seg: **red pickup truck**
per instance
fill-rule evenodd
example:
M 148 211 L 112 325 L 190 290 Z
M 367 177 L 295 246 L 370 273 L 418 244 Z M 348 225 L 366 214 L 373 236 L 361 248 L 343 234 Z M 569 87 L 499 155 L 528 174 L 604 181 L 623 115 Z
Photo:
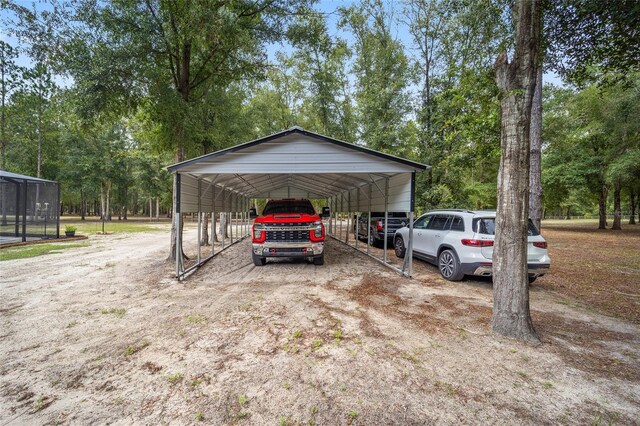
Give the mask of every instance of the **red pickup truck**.
M 317 214 L 311 202 L 305 199 L 283 199 L 268 201 L 260 217 L 256 215 L 255 209 L 251 209 L 251 217 L 255 218 L 252 230 L 252 256 L 255 266 L 261 266 L 265 264 L 268 257 L 297 257 L 312 258 L 315 265 L 324 265 L 324 250 L 325 230 L 321 217 L 329 217 L 329 207 L 324 207 L 321 215 Z

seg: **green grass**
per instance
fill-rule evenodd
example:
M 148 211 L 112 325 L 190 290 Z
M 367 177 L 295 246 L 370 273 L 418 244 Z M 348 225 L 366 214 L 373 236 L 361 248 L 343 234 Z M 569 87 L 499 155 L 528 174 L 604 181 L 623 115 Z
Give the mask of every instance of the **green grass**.
M 42 244 L 38 244 L 22 246 L 12 247 L 0 250 L 0 261 L 5 261 L 33 257 L 52 253 L 56 253 L 69 248 L 85 247 L 89 245 L 88 243 L 46 243 Z
M 134 221 L 118 221 L 117 219 L 105 223 L 104 229 L 106 233 L 132 233 L 147 232 L 164 231 L 169 225 L 167 222 L 159 222 L 149 223 Z M 102 232 L 102 222 L 98 221 L 75 221 L 69 223 L 61 222 L 61 227 L 68 224 L 72 224 L 77 227 L 76 234 L 77 235 L 97 234 Z

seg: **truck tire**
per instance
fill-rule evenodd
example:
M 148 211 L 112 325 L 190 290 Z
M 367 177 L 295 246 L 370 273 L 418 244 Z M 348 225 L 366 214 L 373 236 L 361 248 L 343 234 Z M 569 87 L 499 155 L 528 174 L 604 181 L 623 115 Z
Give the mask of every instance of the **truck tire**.
M 375 237 L 373 230 L 370 232 L 368 244 L 372 247 L 377 247 L 379 246 L 379 242 L 378 241 Z
M 313 260 L 314 265 L 316 265 L 320 266 L 324 264 L 324 254 L 322 254 L 322 255 L 318 257 L 314 257 Z
M 252 257 L 254 265 L 257 266 L 264 266 L 266 263 L 266 258 L 261 256 L 259 256 L 254 253 L 252 253 Z

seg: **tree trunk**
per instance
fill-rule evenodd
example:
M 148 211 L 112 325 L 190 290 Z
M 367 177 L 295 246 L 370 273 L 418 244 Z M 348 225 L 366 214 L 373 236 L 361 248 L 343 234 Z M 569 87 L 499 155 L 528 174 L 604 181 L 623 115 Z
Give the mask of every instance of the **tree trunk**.
M 82 189 L 80 192 L 81 197 L 80 206 L 80 210 L 81 220 L 83 221 L 85 220 L 86 212 L 86 202 L 84 192 Z
M 516 38 L 514 59 L 509 64 L 506 52 L 496 58 L 495 68 L 497 85 L 501 92 L 501 157 L 498 181 L 498 194 L 495 245 L 493 256 L 494 298 L 492 328 L 497 334 L 532 342 L 539 342 L 530 317 L 527 259 L 527 234 L 529 210 L 529 173 L 531 106 L 535 88 L 541 33 L 542 2 L 535 0 L 522 0 L 515 3 Z
M 531 115 L 530 142 L 530 170 L 529 183 L 530 187 L 529 192 L 530 197 L 529 202 L 529 217 L 539 231 L 541 229 L 542 211 L 542 199 L 541 164 L 541 137 L 542 115 L 542 99 L 543 69 L 540 64 L 536 78 L 536 86 L 533 97 Z
M 611 230 L 621 230 L 621 184 L 616 184 L 614 188 L 614 217 L 613 224 Z
M 229 236 L 227 228 L 227 213 L 222 213 L 221 211 L 220 216 L 220 233 L 221 237 L 225 239 L 225 240 L 229 238 Z
M 105 209 L 106 205 L 105 198 L 104 184 L 102 183 L 101 183 L 100 190 L 100 217 L 102 220 L 106 220 Z
M 629 224 L 632 225 L 636 224 L 635 218 L 636 206 L 636 194 L 634 190 L 630 190 L 630 196 L 629 194 L 630 199 L 630 203 L 629 208 L 630 206 L 630 211 Z
M 207 213 L 199 213 L 202 214 L 201 238 L 200 245 L 202 246 L 206 246 L 210 245 L 209 241 L 208 226 L 209 219 Z
M 599 225 L 598 229 L 606 229 L 607 222 L 606 211 L 606 204 L 608 192 L 607 186 L 603 182 L 601 185 L 599 197 Z
M 111 181 L 107 181 L 106 198 L 106 212 L 105 210 L 106 216 L 106 221 L 110 221 L 112 220 L 111 213 L 111 207 L 110 203 L 111 199 L 110 200 L 112 185 Z
M 156 221 L 159 221 L 159 217 L 160 213 L 159 208 L 159 197 L 156 197 Z
M 212 243 L 217 242 L 219 242 L 218 236 L 216 230 L 216 214 L 214 213 L 212 213 Z

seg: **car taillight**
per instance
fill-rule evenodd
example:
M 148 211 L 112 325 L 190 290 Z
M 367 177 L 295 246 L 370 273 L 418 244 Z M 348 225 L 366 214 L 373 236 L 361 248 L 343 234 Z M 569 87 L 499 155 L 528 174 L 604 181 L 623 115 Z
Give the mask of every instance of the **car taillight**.
M 539 248 L 543 249 L 547 249 L 547 242 L 533 242 L 533 246 Z
M 255 224 L 253 225 L 252 236 L 252 242 L 257 243 L 261 243 L 265 242 L 266 238 L 266 231 L 264 230 L 264 226 L 261 224 Z
M 317 221 L 313 223 L 314 227 L 313 228 L 310 232 L 310 237 L 311 241 L 316 242 L 323 241 L 325 236 L 325 231 L 323 223 L 321 221 Z
M 384 229 L 384 222 L 381 220 L 377 220 L 376 223 L 377 230 L 382 232 Z
M 462 238 L 461 243 L 466 246 L 477 247 L 489 247 L 494 245 L 494 241 L 492 240 L 469 239 L 463 239 Z

